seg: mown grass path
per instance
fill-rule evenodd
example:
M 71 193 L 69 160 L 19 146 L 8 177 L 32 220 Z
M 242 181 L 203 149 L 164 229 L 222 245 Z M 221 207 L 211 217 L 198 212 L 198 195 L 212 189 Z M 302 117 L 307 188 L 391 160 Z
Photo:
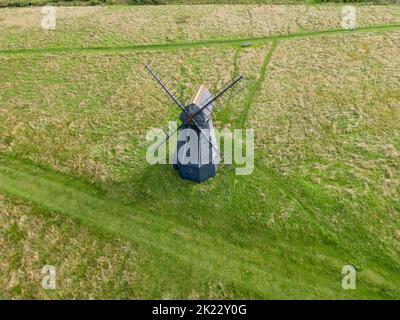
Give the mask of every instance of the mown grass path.
M 263 62 L 260 68 L 259 77 L 249 90 L 244 102 L 243 112 L 241 114 L 238 120 L 239 127 L 244 128 L 247 119 L 248 113 L 255 97 L 265 79 L 267 67 L 271 59 L 272 55 L 278 44 L 278 41 L 274 41 L 269 49 L 266 54 Z
M 52 53 L 57 54 L 80 53 L 88 54 L 119 53 L 134 51 L 149 51 L 172 50 L 191 48 L 222 47 L 233 47 L 240 46 L 244 43 L 250 43 L 253 45 L 257 45 L 272 41 L 284 41 L 301 39 L 317 37 L 341 35 L 359 33 L 376 32 L 385 32 L 389 31 L 400 30 L 400 24 L 388 24 L 386 25 L 381 25 L 364 27 L 353 30 L 336 29 L 314 32 L 309 32 L 295 33 L 287 35 L 278 35 L 262 37 L 216 40 L 193 42 L 188 42 L 168 44 L 149 44 L 108 47 L 64 48 L 63 47 L 55 48 L 25 49 L 14 49 L 0 50 L 0 55 L 23 55 L 48 54 Z

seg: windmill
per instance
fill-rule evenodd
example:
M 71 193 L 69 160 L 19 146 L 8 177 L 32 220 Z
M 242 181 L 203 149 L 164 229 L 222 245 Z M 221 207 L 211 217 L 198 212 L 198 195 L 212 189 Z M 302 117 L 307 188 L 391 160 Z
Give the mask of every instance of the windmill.
M 153 151 L 155 151 L 173 135 L 178 132 L 178 140 L 175 155 L 174 168 L 177 169 L 181 178 L 198 182 L 202 182 L 207 179 L 216 175 L 220 159 L 225 160 L 218 148 L 212 121 L 212 111 L 215 103 L 226 102 L 238 94 L 244 79 L 242 75 L 235 76 L 227 83 L 213 96 L 204 85 L 200 87 L 190 101 L 184 105 L 176 98 L 174 93 L 170 91 L 162 81 L 147 64 L 144 69 L 149 73 L 151 78 L 159 87 L 163 89 L 176 105 L 181 109 L 181 113 L 179 117 L 182 123 L 176 130 L 171 133 L 167 134 L 165 139 L 158 144 Z M 193 148 L 193 142 L 196 143 L 195 148 Z M 227 164 L 232 168 L 232 164 Z M 192 143 L 188 143 L 192 139 Z M 187 161 L 188 158 L 192 160 Z

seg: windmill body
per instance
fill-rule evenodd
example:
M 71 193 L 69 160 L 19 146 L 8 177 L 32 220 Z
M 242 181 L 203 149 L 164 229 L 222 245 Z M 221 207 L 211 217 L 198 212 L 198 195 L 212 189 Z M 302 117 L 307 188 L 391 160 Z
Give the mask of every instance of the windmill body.
M 174 158 L 174 168 L 177 169 L 181 178 L 198 182 L 201 182 L 216 175 L 220 159 L 224 160 L 224 158 L 218 150 L 211 114 L 214 107 L 214 103 L 221 100 L 226 101 L 238 94 L 239 86 L 243 79 L 243 76 L 239 75 L 226 84 L 222 90 L 212 96 L 205 86 L 201 86 L 186 106 L 182 105 L 176 97 L 153 71 L 148 65 L 145 68 L 157 85 L 161 87 L 178 107 L 182 110 L 179 119 L 183 122 L 174 132 L 168 133 L 166 137 L 155 149 L 155 151 L 174 134 L 178 132 L 178 139 L 177 146 Z M 233 168 L 232 163 L 227 164 Z
M 212 122 L 211 112 L 214 104 L 211 104 L 199 112 L 199 104 L 212 98 L 211 94 L 206 87 L 202 85 L 185 108 L 186 112 L 182 112 L 179 117 L 182 122 L 182 128 L 179 135 L 175 155 L 175 161 L 174 168 L 177 169 L 181 178 L 198 182 L 202 182 L 207 179 L 216 175 L 219 161 L 218 148 L 214 128 Z M 193 147 L 193 143 L 196 143 L 196 155 L 193 163 L 186 161 L 189 157 L 188 153 L 193 152 L 188 146 Z M 190 140 L 189 130 L 196 134 L 195 142 L 189 144 Z M 189 118 L 194 115 L 197 125 L 191 124 Z M 208 140 L 202 137 L 204 136 L 208 137 Z

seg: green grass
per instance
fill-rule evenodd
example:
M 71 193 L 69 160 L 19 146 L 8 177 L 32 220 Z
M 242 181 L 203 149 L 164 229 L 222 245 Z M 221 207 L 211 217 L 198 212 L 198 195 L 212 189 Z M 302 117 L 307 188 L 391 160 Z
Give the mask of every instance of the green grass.
M 0 51 L 0 122 L 0 192 L 23 200 L 26 207 L 35 206 L 34 215 L 50 225 L 56 216 L 67 217 L 91 232 L 89 236 L 104 242 L 113 237 L 118 241 L 107 250 L 120 257 L 130 252 L 144 259 L 130 264 L 115 260 L 115 267 L 137 275 L 141 280 L 116 284 L 105 294 L 106 283 L 99 281 L 102 292 L 94 297 L 167 298 L 305 298 L 372 299 L 399 298 L 399 182 L 399 93 L 396 85 L 398 77 L 398 25 L 377 23 L 352 32 L 329 28 L 260 37 L 227 37 L 223 28 L 210 39 L 199 41 L 184 39 L 172 43 L 134 44 L 128 41 L 102 47 L 74 47 L 69 41 L 65 47 L 37 46 L 24 49 L 21 45 Z M 164 103 L 159 91 L 144 75 L 142 66 L 152 60 L 161 74 L 177 83 L 182 100 L 188 98 L 196 87 L 205 82 L 213 91 L 237 71 L 253 81 L 238 100 L 215 113 L 215 124 L 219 127 L 252 126 L 256 132 L 256 168 L 251 176 L 236 176 L 223 170 L 214 178 L 200 185 L 181 180 L 169 166 L 150 166 L 145 162 L 143 136 L 149 127 L 164 125 L 168 119 L 175 119 L 177 111 Z M 357 267 L 357 290 L 341 289 L 341 268 L 348 263 Z M 17 292 L 7 292 L 8 296 L 25 297 L 44 297 L 32 289 L 37 283 L 19 281 Z M 96 291 L 94 285 L 74 292 L 61 288 L 52 298 L 85 297 Z M 23 231 L 10 226 L 8 239 L 10 245 L 25 236 Z M 47 247 L 42 243 L 37 255 L 46 257 Z M 10 258 L 7 269 L 10 273 L 17 263 Z M 132 244 L 132 249 L 122 250 L 120 243 Z M 243 48 L 240 43 L 252 41 L 252 47 Z M 6 255 L 19 250 L 3 247 Z M 73 279 L 86 278 L 83 270 Z M 8 282 L 9 273 L 0 279 Z
M 200 283 L 207 279 L 221 281 L 232 297 L 267 298 L 297 298 L 305 295 L 310 298 L 381 298 L 397 296 L 398 280 L 392 275 L 399 272 L 395 256 L 381 249 L 377 255 L 360 245 L 365 235 L 359 230 L 360 239 L 356 241 L 358 235 L 346 235 L 346 229 L 340 237 L 331 230 L 328 223 L 316 220 L 317 216 L 325 216 L 325 220 L 334 213 L 349 214 L 345 206 L 315 186 L 299 185 L 298 181 L 280 178 L 272 172 L 257 170 L 256 174 L 260 178 L 249 181 L 239 181 L 236 185 L 241 189 L 224 196 L 236 211 L 229 214 L 220 210 L 211 214 L 209 205 L 221 200 L 218 193 L 193 196 L 182 187 L 169 194 L 169 198 L 178 199 L 184 202 L 185 197 L 192 199 L 183 209 L 184 216 L 176 213 L 177 207 L 159 199 L 165 194 L 166 183 L 177 186 L 175 174 L 165 178 L 165 182 L 152 189 L 152 196 L 145 196 L 141 199 L 113 199 L 91 186 L 53 172 L 13 160 L 2 159 L 0 190 L 40 204 L 46 209 L 67 215 L 93 228 L 131 240 L 147 249 L 157 256 L 173 257 L 176 265 L 190 265 L 190 275 L 195 283 Z M 345 263 L 359 266 L 358 290 L 354 291 L 340 290 L 340 270 Z M 288 210 L 288 203 L 295 214 L 289 227 L 278 220 L 279 227 L 268 228 L 268 217 L 277 209 Z M 263 214 L 256 215 L 244 207 L 251 207 L 252 211 L 261 204 L 257 196 L 240 197 L 249 190 L 262 190 L 269 201 Z M 174 284 L 177 288 L 173 297 L 184 297 L 188 292 L 186 277 L 174 279 Z M 219 187 L 227 190 L 233 184 L 231 176 L 220 177 Z M 157 278 L 167 270 L 161 261 L 151 275 Z M 149 182 L 156 181 L 160 170 L 151 170 L 145 180 Z M 354 222 L 349 218 L 349 232 Z M 186 183 L 185 189 L 194 189 Z M 379 274 L 379 281 L 373 276 Z M 264 190 L 268 184 L 270 191 Z M 158 206 L 165 208 L 162 212 Z
M 105 298 L 109 299 L 142 297 L 148 285 L 145 274 L 138 271 L 152 258 L 147 253 L 127 241 L 122 241 L 104 234 L 101 238 L 94 232 L 83 226 L 78 225 L 70 219 L 64 216 L 46 211 L 32 203 L 0 194 L 1 248 L 2 259 L 0 263 L 3 273 L 0 282 L 2 289 L 0 295 L 1 299 L 21 299 L 92 298 Z M 44 265 L 53 265 L 56 269 L 56 284 L 57 290 L 46 290 L 41 287 L 42 276 L 41 271 Z

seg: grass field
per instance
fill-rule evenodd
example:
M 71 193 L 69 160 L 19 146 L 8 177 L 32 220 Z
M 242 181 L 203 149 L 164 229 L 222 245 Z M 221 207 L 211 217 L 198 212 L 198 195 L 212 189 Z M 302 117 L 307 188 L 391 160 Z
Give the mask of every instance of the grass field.
M 40 6 L 48 4 L 63 6 L 71 6 L 104 5 L 182 5 L 207 5 L 224 4 L 235 5 L 239 4 L 252 5 L 257 5 L 261 4 L 265 5 L 272 4 L 288 5 L 305 3 L 309 5 L 323 3 L 333 3 L 342 4 L 350 1 L 345 0 L 51 0 L 0 0 L 0 7 L 17 7 Z M 353 0 L 352 3 L 360 3 L 369 5 L 373 4 L 377 5 L 399 3 L 399 0 Z
M 4 50 L 50 48 L 63 50 L 67 49 L 109 47 L 123 47 L 141 44 L 153 45 L 166 44 L 189 43 L 216 40 L 254 38 L 341 29 L 341 5 L 308 5 L 289 6 L 267 5 L 217 5 L 189 6 L 181 5 L 179 6 L 149 6 L 127 7 L 121 6 L 99 7 L 57 7 L 57 32 L 43 32 L 41 25 L 42 15 L 40 8 L 2 9 L 0 15 L 2 31 L 0 35 L 0 49 Z M 393 24 L 400 24 L 400 5 L 389 5 L 387 6 L 357 6 L 357 27 L 366 27 Z
M 42 31 L 40 8 L 0 9 L 0 232 L 1 276 L 0 298 L 292 298 L 383 299 L 400 297 L 400 173 L 400 59 L 400 6 L 357 6 L 357 31 L 340 30 L 340 6 L 216 5 L 212 6 L 107 7 L 59 8 L 56 31 Z M 146 162 L 144 137 L 149 127 L 162 127 L 178 114 L 144 73 L 143 67 L 150 60 L 161 74 L 178 84 L 179 99 L 186 101 L 200 84 L 205 83 L 214 91 L 238 71 L 252 81 L 240 98 L 215 113 L 214 121 L 217 127 L 254 128 L 256 151 L 255 171 L 248 177 L 222 172 L 204 184 L 195 184 L 180 180 L 169 166 L 151 166 Z M 46 263 L 57 267 L 57 290 L 41 289 L 41 269 Z M 357 289 L 342 290 L 342 266 L 352 264 L 357 269 Z

